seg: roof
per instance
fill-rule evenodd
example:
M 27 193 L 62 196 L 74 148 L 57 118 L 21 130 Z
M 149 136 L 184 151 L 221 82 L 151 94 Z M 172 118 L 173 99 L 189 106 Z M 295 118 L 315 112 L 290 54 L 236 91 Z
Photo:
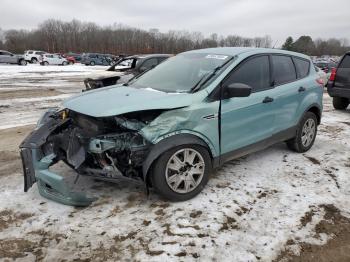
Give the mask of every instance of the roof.
M 209 53 L 223 55 L 234 56 L 239 55 L 243 53 L 249 53 L 253 54 L 264 53 L 276 53 L 293 55 L 303 57 L 308 59 L 310 58 L 306 55 L 299 53 L 284 50 L 271 48 L 263 48 L 243 47 L 216 47 L 218 48 L 213 48 L 201 49 L 189 51 L 187 52 L 204 53 Z
M 140 55 L 135 55 L 124 57 L 124 59 L 127 58 L 140 58 L 142 59 L 156 57 L 169 57 L 174 55 L 170 54 L 138 54 Z

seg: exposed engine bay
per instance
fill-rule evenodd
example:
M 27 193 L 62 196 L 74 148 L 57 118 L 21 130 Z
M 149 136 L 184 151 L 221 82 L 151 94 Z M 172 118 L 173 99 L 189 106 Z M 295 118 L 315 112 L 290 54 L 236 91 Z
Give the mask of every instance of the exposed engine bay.
M 55 161 L 63 161 L 76 170 L 79 174 L 100 176 L 111 178 L 115 178 L 121 175 L 131 178 L 137 179 L 142 178 L 142 162 L 150 147 L 150 143 L 137 132 L 161 113 L 160 111 L 130 113 L 116 117 L 100 118 L 95 118 L 67 110 L 60 113 L 58 117 L 67 122 L 47 137 L 47 141 L 42 147 L 43 155 L 56 154 Z M 57 115 L 48 117 L 57 117 Z

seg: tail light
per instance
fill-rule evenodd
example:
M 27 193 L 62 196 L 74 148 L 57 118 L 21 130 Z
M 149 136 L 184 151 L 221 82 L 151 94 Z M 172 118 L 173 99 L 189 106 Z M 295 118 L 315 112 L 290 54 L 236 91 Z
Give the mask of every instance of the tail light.
M 324 87 L 325 85 L 325 83 L 323 79 L 321 78 L 317 78 L 316 81 L 321 87 Z
M 329 80 L 330 81 L 335 81 L 336 72 L 336 68 L 332 68 L 331 70 L 331 74 Z

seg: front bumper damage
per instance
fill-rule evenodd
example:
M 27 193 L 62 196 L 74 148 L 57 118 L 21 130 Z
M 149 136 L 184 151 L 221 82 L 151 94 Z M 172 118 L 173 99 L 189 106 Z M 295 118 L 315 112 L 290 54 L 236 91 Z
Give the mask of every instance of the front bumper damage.
M 93 202 L 97 198 L 89 197 L 83 192 L 76 192 L 65 182 L 65 178 L 50 170 L 49 168 L 60 161 L 64 161 L 67 165 L 76 171 L 77 176 L 84 175 L 103 180 L 111 180 L 123 178 L 140 179 L 143 177 L 140 173 L 142 169 L 141 165 L 142 161 L 150 146 L 135 130 L 130 130 L 118 124 L 119 118 L 113 118 L 113 123 L 117 124 L 111 129 L 120 128 L 117 133 L 111 133 L 103 134 L 104 130 L 100 130 L 100 126 L 88 117 L 80 115 L 73 117 L 66 116 L 62 118 L 61 113 L 51 113 L 46 116 L 37 127 L 20 145 L 20 153 L 23 165 L 24 181 L 24 191 L 27 192 L 35 182 L 37 184 L 40 194 L 44 197 L 63 204 L 75 206 L 87 206 Z M 139 124 L 135 126 L 139 128 L 143 124 Z

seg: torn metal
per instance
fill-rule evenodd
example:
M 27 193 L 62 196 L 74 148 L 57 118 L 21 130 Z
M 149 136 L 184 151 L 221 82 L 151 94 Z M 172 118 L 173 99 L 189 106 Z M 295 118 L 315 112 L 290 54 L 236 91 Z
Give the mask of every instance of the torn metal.
M 39 122 L 37 128 L 20 144 L 24 175 L 24 190 L 26 191 L 37 181 L 40 194 L 61 203 L 77 206 L 85 206 L 90 204 L 94 199 L 86 197 L 82 192 L 71 192 L 63 181 L 63 177 L 49 170 L 48 168 L 61 160 L 76 171 L 78 175 L 85 175 L 103 179 L 115 179 L 123 177 L 139 180 L 143 180 L 142 169 L 142 164 L 152 144 L 137 132 L 160 114 L 163 110 L 154 110 L 150 112 L 130 113 L 116 117 L 96 118 L 71 111 L 63 110 L 64 111 L 46 113 Z

